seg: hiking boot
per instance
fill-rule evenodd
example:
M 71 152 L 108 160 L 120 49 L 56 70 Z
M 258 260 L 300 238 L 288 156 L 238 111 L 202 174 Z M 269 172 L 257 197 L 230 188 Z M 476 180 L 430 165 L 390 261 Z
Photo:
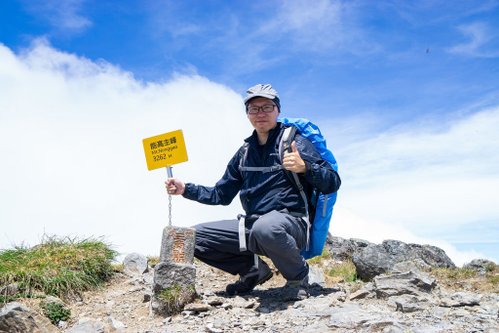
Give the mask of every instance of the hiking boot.
M 268 265 L 260 261 L 258 270 L 256 267 L 252 267 L 249 272 L 245 275 L 240 277 L 240 279 L 234 283 L 228 284 L 226 287 L 226 291 L 228 295 L 232 296 L 237 294 L 240 295 L 245 294 L 250 292 L 258 285 L 262 284 L 268 280 L 273 276 L 273 272 L 271 270 Z
M 286 284 L 283 288 L 282 292 L 284 300 L 303 300 L 309 298 L 308 287 L 309 287 L 308 280 L 308 274 L 304 279 L 300 280 L 288 280 Z

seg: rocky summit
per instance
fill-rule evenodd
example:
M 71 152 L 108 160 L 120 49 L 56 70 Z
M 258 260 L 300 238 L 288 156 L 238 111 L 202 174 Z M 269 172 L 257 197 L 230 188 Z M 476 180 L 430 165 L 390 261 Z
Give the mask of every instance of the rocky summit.
M 40 299 L 23 299 L 4 305 L 0 312 L 0 332 L 62 332 L 79 333 L 102 332 L 140 332 L 144 333 L 191 332 L 273 332 L 277 333 L 296 332 L 415 332 L 499 332 L 499 296 L 497 291 L 479 292 L 468 287 L 466 283 L 450 286 L 431 274 L 430 267 L 453 267 L 454 265 L 441 249 L 391 241 L 378 245 L 359 240 L 348 240 L 331 237 L 328 241 L 328 249 L 332 255 L 327 264 L 316 263 L 311 265 L 309 298 L 304 300 L 294 300 L 281 291 L 285 281 L 274 269 L 274 277 L 247 295 L 230 297 L 225 292 L 225 285 L 238 279 L 195 260 L 197 299 L 185 306 L 180 313 L 167 317 L 155 315 L 151 308 L 154 269 L 144 267 L 143 259 L 136 253 L 130 267 L 115 275 L 106 287 L 83 294 L 81 299 L 65 304 L 71 311 L 71 318 L 54 326 L 39 311 Z M 365 269 L 364 279 L 351 282 L 333 281 L 325 274 L 331 265 L 346 260 L 357 261 L 357 269 Z M 475 260 L 467 266 L 480 272 L 488 265 L 495 264 L 485 260 Z

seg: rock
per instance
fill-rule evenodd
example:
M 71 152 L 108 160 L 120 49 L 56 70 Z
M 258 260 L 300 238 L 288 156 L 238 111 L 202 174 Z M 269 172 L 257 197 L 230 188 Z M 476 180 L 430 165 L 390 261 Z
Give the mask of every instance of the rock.
M 150 293 L 144 293 L 143 296 L 143 302 L 146 303 L 151 301 L 151 297 L 152 297 Z
M 223 329 L 215 327 L 213 323 L 210 323 L 206 325 L 206 332 L 215 333 L 223 333 L 224 331 Z
M 452 261 L 447 255 L 444 250 L 435 246 L 430 245 L 408 244 L 409 249 L 409 254 L 410 260 L 415 259 L 421 259 L 427 264 L 432 267 L 449 268 L 455 268 L 456 266 Z
M 496 265 L 493 261 L 488 260 L 484 259 L 475 259 L 468 263 L 462 266 L 464 267 L 462 268 L 469 269 L 476 271 L 481 275 L 485 275 L 488 271 L 492 271 Z
M 407 295 L 419 295 L 423 292 L 428 294 L 436 285 L 436 280 L 423 273 L 405 272 L 407 273 L 397 273 L 388 275 L 378 276 L 374 277 L 374 285 L 376 294 L 378 298 L 387 298 L 392 296 Z
M 190 228 L 171 226 L 166 226 L 163 231 L 162 241 L 160 253 L 160 262 L 168 262 L 180 264 L 187 264 L 192 265 L 193 263 L 195 242 L 195 228 Z
M 363 248 L 373 244 L 367 241 L 359 239 L 345 239 L 338 237 L 330 236 L 329 234 L 325 245 L 328 250 L 332 255 L 333 259 L 337 260 L 346 261 L 352 260 L 353 254 Z
M 189 303 L 191 304 L 187 304 L 184 308 L 184 311 L 201 312 L 206 312 L 211 310 L 212 308 L 210 305 L 201 303 Z
M 66 332 L 69 333 L 104 333 L 105 331 L 105 327 L 103 323 L 97 320 L 92 319 L 88 318 L 82 318 L 72 327 Z
M 225 311 L 226 310 L 233 308 L 233 305 L 229 303 L 224 303 L 221 305 L 221 309 L 222 307 Z
M 361 289 L 357 291 L 350 294 L 349 296 L 349 300 L 353 301 L 354 300 L 358 300 L 366 298 L 372 295 L 372 292 L 369 290 L 363 289 Z
M 216 298 L 208 299 L 207 303 L 212 306 L 220 306 L 225 303 L 223 302 L 225 301 L 224 298 L 218 298 L 218 297 Z
M 148 259 L 144 256 L 140 254 L 136 253 L 129 253 L 124 259 L 124 270 L 127 274 L 134 275 L 140 275 L 148 271 Z
M 170 315 L 181 312 L 183 307 L 194 300 L 197 295 L 195 288 L 196 274 L 196 270 L 195 266 L 188 264 L 183 264 L 160 262 L 154 269 L 154 275 L 153 296 L 151 302 L 151 309 L 157 314 L 166 315 Z
M 66 304 L 59 298 L 51 295 L 47 295 L 49 296 L 46 296 L 43 302 L 44 303 L 48 304 L 49 303 L 53 303 L 58 304 L 62 306 L 66 306 Z
M 20 303 L 12 302 L 4 306 L 0 311 L 0 332 L 31 332 L 40 331 L 32 315 L 30 310 L 21 304 Z
M 57 327 L 60 329 L 66 329 L 68 326 L 68 322 L 66 321 L 62 321 L 62 320 L 58 322 Z
M 35 333 L 42 332 L 47 333 L 58 332 L 58 329 L 46 318 L 37 314 L 25 306 L 17 302 L 12 302 L 7 304 L 0 309 L 0 332 L 11 333 Z
M 391 240 L 386 240 L 380 245 L 370 245 L 353 254 L 353 262 L 357 270 L 357 276 L 363 280 L 368 281 L 378 275 L 391 271 L 396 264 L 406 261 L 419 260 L 432 267 L 437 267 L 454 268 L 455 266 L 445 252 L 437 247 L 428 245 L 408 244 L 399 241 Z
M 367 311 L 358 305 L 356 304 L 344 304 L 336 308 L 331 314 L 328 325 L 331 329 L 341 329 L 354 332 L 355 331 L 378 332 L 391 327 L 396 327 L 402 329 L 403 327 L 389 312 Z
M 126 331 L 126 325 L 120 321 L 116 320 L 114 317 L 110 316 L 109 319 L 109 323 L 113 332 L 121 333 L 125 333 Z
M 383 248 L 378 245 L 372 245 L 365 248 L 362 252 L 354 254 L 353 258 L 353 262 L 356 267 L 357 277 L 365 281 L 369 281 L 376 276 L 384 273 L 390 270 L 393 265 L 393 263 L 389 254 Z
M 441 298 L 439 305 L 443 307 L 455 307 L 472 306 L 476 306 L 480 305 L 481 295 L 471 293 L 463 292 L 456 292 L 446 297 Z
M 238 308 L 249 309 L 254 307 L 256 303 L 254 299 L 248 299 L 248 300 L 239 296 L 237 296 L 234 298 L 233 305 L 234 307 Z
M 423 306 L 419 304 L 420 300 L 416 297 L 411 295 L 404 295 L 392 298 L 396 306 L 396 311 L 399 311 L 405 313 L 410 313 L 423 310 Z
M 0 287 L 0 295 L 6 297 L 11 296 L 15 296 L 19 291 L 19 287 L 17 283 L 13 283 L 5 286 Z
M 325 285 L 325 277 L 323 269 L 316 265 L 311 265 L 309 268 L 308 282 L 310 285 L 315 284 L 320 285 L 318 286 L 324 287 Z
M 155 266 L 154 275 L 154 280 L 153 291 L 156 292 L 169 287 L 176 284 L 183 286 L 194 286 L 195 284 L 196 270 L 195 266 L 186 264 L 177 264 L 171 263 L 161 262 Z
M 412 259 L 414 260 L 410 260 L 397 263 L 392 267 L 391 272 L 394 273 L 401 273 L 413 271 L 413 272 L 429 270 L 432 267 L 426 263 L 421 259 Z

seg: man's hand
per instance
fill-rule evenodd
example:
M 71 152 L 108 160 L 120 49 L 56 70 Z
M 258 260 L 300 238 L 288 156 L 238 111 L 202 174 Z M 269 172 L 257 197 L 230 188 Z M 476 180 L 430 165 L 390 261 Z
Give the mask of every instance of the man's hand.
M 165 182 L 165 186 L 168 194 L 173 195 L 181 195 L 184 193 L 185 189 L 185 184 L 181 181 L 175 178 L 168 178 Z
M 292 151 L 290 152 L 285 152 L 283 157 L 283 161 L 282 164 L 285 169 L 296 173 L 305 173 L 306 169 L 306 167 L 305 163 L 301 157 L 296 146 L 296 142 L 294 140 L 291 144 Z

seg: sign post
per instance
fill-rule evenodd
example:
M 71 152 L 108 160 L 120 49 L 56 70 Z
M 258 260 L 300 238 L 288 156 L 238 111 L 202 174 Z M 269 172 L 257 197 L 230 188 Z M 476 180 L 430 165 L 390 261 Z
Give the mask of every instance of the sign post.
M 169 193 L 169 226 L 164 227 L 160 255 L 160 263 L 154 268 L 154 293 L 151 299 L 151 309 L 158 314 L 171 315 L 181 311 L 184 305 L 192 301 L 196 297 L 195 284 L 196 269 L 193 262 L 195 239 L 195 230 L 191 228 L 173 227 L 171 221 L 171 197 Z M 143 144 L 148 170 L 166 167 L 168 178 L 173 178 L 172 165 L 187 161 L 187 154 L 182 131 L 179 130 L 143 139 Z M 165 290 L 171 292 L 172 288 L 177 288 L 181 287 L 181 297 L 171 301 L 166 300 L 161 295 Z
M 152 170 L 163 167 L 166 167 L 168 178 L 173 178 L 172 165 L 183 162 L 188 161 L 186 148 L 182 130 L 175 130 L 177 131 L 170 132 L 144 139 L 143 140 L 143 144 L 148 170 Z M 169 226 L 172 226 L 171 219 L 171 196 L 170 193 L 168 197 L 169 201 Z

